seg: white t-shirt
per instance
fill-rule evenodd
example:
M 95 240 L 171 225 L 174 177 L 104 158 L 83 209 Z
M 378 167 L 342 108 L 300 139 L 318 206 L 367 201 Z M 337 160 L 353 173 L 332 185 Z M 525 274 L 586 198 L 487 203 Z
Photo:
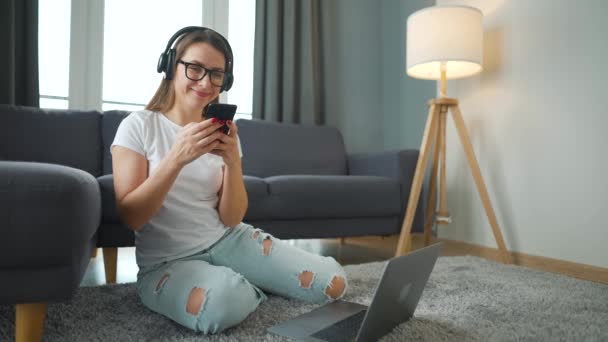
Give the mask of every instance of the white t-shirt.
M 187 165 L 181 170 L 158 212 L 141 228 L 135 232 L 136 254 L 137 265 L 143 267 L 191 255 L 210 246 L 224 234 L 227 228 L 221 221 L 217 210 L 218 194 L 223 178 L 222 167 L 224 163 L 221 157 L 211 154 L 205 154 Z M 129 114 L 121 123 L 112 144 L 128 148 L 144 156 L 148 161 L 149 174 L 153 174 L 163 158 L 170 150 L 175 140 L 176 135 L 182 127 L 171 121 L 162 113 L 143 110 Z

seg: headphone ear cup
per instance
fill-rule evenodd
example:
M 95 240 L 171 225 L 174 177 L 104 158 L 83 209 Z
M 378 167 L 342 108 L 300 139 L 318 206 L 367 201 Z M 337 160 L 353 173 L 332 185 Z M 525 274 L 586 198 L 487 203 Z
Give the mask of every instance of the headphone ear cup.
M 160 56 L 158 60 L 157 67 L 157 71 L 158 73 L 162 73 L 164 71 L 166 62 L 166 55 L 163 51 Z
M 167 55 L 164 67 L 165 75 L 165 79 L 170 80 L 172 80 L 174 76 L 175 58 L 176 54 L 176 50 L 174 49 L 170 49 L 167 54 Z
M 232 86 L 234 78 L 233 77 L 232 73 L 226 73 L 224 83 L 222 87 L 222 91 L 229 91 Z

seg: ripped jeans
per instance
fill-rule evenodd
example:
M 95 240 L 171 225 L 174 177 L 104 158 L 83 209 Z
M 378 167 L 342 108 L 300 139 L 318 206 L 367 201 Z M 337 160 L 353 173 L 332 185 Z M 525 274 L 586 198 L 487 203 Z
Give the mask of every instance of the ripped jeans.
M 138 274 L 137 286 L 138 294 L 146 307 L 167 317 L 188 328 L 208 334 L 213 334 L 240 323 L 266 299 L 264 291 L 282 296 L 320 303 L 341 298 L 347 290 L 347 280 L 344 270 L 333 258 L 316 255 L 290 245 L 245 223 L 241 223 L 229 231 L 211 247 L 191 256 L 152 266 L 141 268 Z

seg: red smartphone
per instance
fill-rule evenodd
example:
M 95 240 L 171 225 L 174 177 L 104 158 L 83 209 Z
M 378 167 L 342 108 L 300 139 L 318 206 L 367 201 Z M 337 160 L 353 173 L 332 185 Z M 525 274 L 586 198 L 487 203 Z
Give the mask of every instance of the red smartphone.
M 219 120 L 224 121 L 233 120 L 236 112 L 237 106 L 233 104 L 216 103 L 212 103 L 208 105 L 205 115 L 205 119 L 216 118 Z M 221 128 L 223 132 L 227 134 L 229 130 L 228 124 L 224 124 Z

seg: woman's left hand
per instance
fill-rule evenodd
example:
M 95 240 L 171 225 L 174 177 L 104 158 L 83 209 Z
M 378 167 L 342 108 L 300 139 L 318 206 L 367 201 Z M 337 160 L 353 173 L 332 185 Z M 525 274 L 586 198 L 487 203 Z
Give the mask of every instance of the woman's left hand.
M 240 164 L 241 159 L 240 156 L 237 138 L 238 128 L 236 124 L 230 120 L 226 122 L 229 128 L 229 133 L 221 135 L 219 140 L 220 144 L 213 150 L 209 153 L 220 156 L 228 167 Z

